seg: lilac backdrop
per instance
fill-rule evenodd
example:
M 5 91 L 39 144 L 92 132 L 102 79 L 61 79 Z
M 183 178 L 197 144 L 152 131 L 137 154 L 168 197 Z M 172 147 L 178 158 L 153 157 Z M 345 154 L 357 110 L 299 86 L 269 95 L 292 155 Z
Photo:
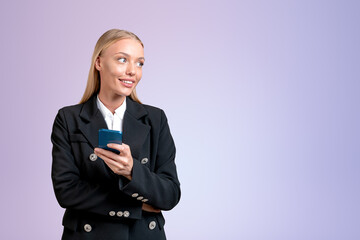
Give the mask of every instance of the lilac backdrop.
M 91 55 L 96 41 L 103 32 L 111 28 L 128 29 L 138 34 L 145 44 L 146 63 L 142 81 L 137 89 L 142 102 L 163 108 L 168 116 L 171 129 L 177 145 L 177 164 L 182 187 L 182 200 L 175 209 L 165 213 L 168 239 L 245 239 L 249 240 L 328 239 L 360 239 L 360 195 L 359 191 L 360 177 L 360 115 L 359 111 L 360 95 L 359 1 L 305 0 L 173 1 L 38 1 L 15 1 L 0 2 L 1 49 L 1 147 L 2 151 L 1 172 L 0 239 L 32 239 L 37 240 L 60 239 L 62 211 L 54 196 L 50 179 L 51 157 L 50 134 L 54 117 L 59 107 L 78 103 L 85 87 Z

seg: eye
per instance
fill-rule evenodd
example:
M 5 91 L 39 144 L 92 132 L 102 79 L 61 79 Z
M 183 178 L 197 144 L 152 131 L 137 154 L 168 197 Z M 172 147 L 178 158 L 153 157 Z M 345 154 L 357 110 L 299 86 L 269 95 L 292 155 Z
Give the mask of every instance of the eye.
M 139 67 L 141 67 L 145 64 L 142 62 L 138 62 L 135 64 Z
M 118 61 L 122 63 L 126 63 L 126 58 L 122 58 L 124 57 L 118 59 Z

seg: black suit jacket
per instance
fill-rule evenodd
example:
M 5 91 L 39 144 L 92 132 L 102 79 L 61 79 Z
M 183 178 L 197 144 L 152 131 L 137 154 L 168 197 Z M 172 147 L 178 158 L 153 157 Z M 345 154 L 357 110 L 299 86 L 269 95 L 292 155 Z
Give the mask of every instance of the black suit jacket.
M 157 230 L 162 231 L 164 220 L 161 214 L 147 213 L 142 211 L 142 202 L 146 203 L 162 210 L 170 210 L 177 204 L 180 198 L 180 184 L 178 180 L 175 162 L 175 147 L 164 112 L 160 109 L 145 105 L 139 104 L 127 97 L 127 106 L 123 122 L 123 142 L 129 145 L 134 161 L 131 181 L 112 172 L 101 159 L 93 154 L 94 149 L 98 144 L 98 130 L 107 127 L 103 117 L 96 104 L 96 94 L 85 103 L 67 107 L 60 109 L 55 119 L 51 138 L 53 145 L 52 181 L 56 197 L 60 205 L 66 209 L 63 220 L 64 230 L 63 239 L 81 239 L 86 236 L 86 239 L 129 239 L 158 239 L 160 235 L 151 237 Z M 150 222 L 153 227 L 155 221 L 156 229 L 150 229 Z

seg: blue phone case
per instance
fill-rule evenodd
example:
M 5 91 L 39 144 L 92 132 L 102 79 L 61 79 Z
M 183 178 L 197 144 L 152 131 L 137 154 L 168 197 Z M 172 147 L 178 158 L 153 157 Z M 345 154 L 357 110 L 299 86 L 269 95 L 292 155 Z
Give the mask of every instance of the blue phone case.
M 105 129 L 99 129 L 99 144 L 98 142 L 99 147 L 104 149 L 109 150 L 115 153 L 119 154 L 119 151 L 114 149 L 110 148 L 107 147 L 107 144 L 111 143 L 122 144 L 122 133 L 121 131 Z

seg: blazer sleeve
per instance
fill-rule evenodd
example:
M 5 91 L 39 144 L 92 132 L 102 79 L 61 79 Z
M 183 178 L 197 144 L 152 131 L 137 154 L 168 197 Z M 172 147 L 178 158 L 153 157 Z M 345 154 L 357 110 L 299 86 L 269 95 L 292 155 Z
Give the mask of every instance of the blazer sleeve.
M 159 133 L 156 137 L 158 138 L 157 151 L 155 163 L 155 169 L 153 172 L 147 167 L 142 164 L 138 160 L 134 159 L 134 162 L 132 176 L 132 180 L 128 182 L 124 185 L 120 184 L 120 189 L 128 195 L 139 196 L 143 201 L 152 206 L 162 210 L 169 210 L 176 206 L 180 199 L 181 192 L 175 162 L 175 155 L 176 151 L 174 142 L 172 137 L 170 131 L 165 113 L 161 109 L 161 114 L 160 129 Z
M 108 216 L 110 211 L 118 211 L 123 210 L 124 206 L 121 206 L 121 201 L 118 188 L 110 184 L 107 186 L 89 182 L 82 179 L 80 174 L 80 170 L 74 158 L 69 137 L 69 133 L 64 111 L 59 110 L 54 122 L 51 138 L 53 144 L 52 155 L 53 159 L 52 164 L 52 179 L 55 195 L 61 207 L 85 211 Z M 126 206 L 126 209 L 132 211 L 130 218 L 141 219 L 141 204 L 137 204 L 133 206 Z

